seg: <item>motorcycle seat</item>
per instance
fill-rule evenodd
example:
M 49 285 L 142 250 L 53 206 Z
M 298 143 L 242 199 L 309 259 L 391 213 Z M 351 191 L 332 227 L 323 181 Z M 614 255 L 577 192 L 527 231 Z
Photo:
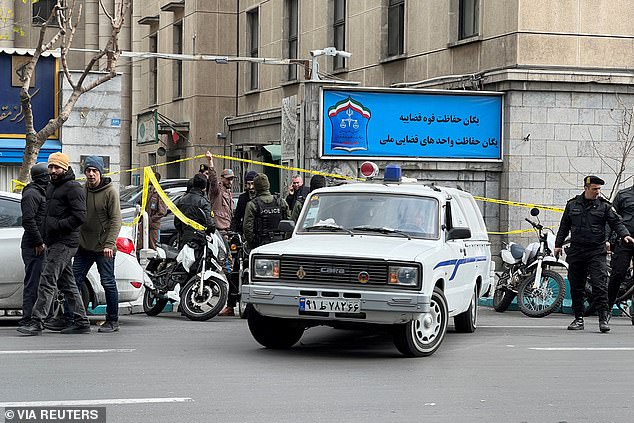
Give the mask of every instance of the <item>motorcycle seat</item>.
M 519 244 L 514 244 L 510 246 L 510 250 L 512 255 L 515 259 L 522 259 L 525 248 Z

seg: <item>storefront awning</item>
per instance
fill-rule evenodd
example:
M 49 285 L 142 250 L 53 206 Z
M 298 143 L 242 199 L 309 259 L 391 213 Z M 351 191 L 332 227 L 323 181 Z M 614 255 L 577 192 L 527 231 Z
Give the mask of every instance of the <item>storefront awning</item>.
M 24 149 L 26 144 L 24 139 L 20 139 L 0 138 L 0 163 L 10 163 L 21 164 L 23 159 Z M 59 140 L 47 140 L 40 150 L 37 160 L 37 162 L 46 162 L 49 155 L 55 152 L 62 152 L 61 144 Z
M 269 144 L 271 145 L 266 145 L 262 147 L 271 154 L 272 160 L 277 161 L 281 160 L 281 145 L 279 144 Z

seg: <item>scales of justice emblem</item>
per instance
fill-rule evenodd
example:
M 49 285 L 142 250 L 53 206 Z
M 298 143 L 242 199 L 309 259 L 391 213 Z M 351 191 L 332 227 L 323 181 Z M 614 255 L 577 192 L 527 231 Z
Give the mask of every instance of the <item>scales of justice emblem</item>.
M 330 143 L 332 150 L 342 150 L 350 152 L 355 151 L 363 151 L 368 150 L 368 144 L 367 131 L 371 113 L 370 109 L 354 99 L 350 95 L 345 99 L 340 101 L 328 108 L 328 116 L 330 120 L 332 128 L 332 133 Z

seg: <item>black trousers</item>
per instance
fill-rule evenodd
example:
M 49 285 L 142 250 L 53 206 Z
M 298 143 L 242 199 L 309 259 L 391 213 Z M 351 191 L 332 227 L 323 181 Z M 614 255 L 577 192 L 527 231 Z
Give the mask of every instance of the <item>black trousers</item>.
M 56 291 L 56 287 L 63 293 L 72 313 L 75 323 L 82 325 L 88 325 L 90 324 L 85 311 L 84 305 L 74 278 L 71 261 L 78 248 L 70 248 L 59 242 L 48 247 L 46 258 L 44 262 L 39 282 L 38 295 L 32 314 L 33 320 L 42 322 L 48 314 L 52 304 Z
M 611 263 L 611 273 L 608 286 L 608 304 L 612 306 L 615 304 L 619 291 L 620 287 L 626 276 L 629 267 L 634 256 L 634 246 L 631 244 L 624 244 L 618 244 L 612 256 Z
M 39 281 L 44 261 L 46 256 L 45 252 L 40 255 L 36 255 L 34 247 L 22 248 L 22 257 L 25 268 L 22 311 L 23 316 L 20 322 L 23 323 L 28 323 L 31 319 L 32 311 L 38 296 Z
M 567 254 L 567 261 L 569 265 L 568 279 L 569 279 L 571 291 L 572 307 L 576 317 L 583 317 L 586 280 L 589 274 L 593 293 L 595 297 L 595 304 L 598 312 L 608 311 L 607 272 L 607 254 L 603 245 L 595 247 L 582 247 L 571 245 Z

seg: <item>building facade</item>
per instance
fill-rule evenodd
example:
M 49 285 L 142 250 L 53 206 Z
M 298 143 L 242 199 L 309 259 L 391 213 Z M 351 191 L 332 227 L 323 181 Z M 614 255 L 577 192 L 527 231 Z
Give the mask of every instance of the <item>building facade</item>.
M 356 176 L 361 160 L 323 160 L 319 153 L 320 116 L 319 93 L 322 86 L 489 91 L 503 93 L 502 158 L 496 161 L 444 160 L 388 160 L 378 163 L 400 162 L 406 175 L 427 182 L 461 187 L 479 196 L 563 207 L 568 199 L 580 191 L 584 174 L 596 174 L 608 181 L 607 192 L 616 180 L 618 164 L 624 162 L 627 174 L 631 159 L 619 151 L 633 136 L 627 132 L 634 98 L 634 10 L 627 0 L 452 0 L 445 2 L 402 0 L 320 0 L 160 1 L 135 9 L 134 46 L 136 51 L 199 53 L 243 57 L 238 63 L 155 61 L 140 61 L 135 69 L 134 116 L 155 110 L 190 131 L 186 146 L 168 125 L 157 125 L 163 138 L 156 144 L 138 145 L 140 165 L 162 160 L 155 155 L 161 145 L 166 151 L 165 159 L 201 154 L 207 148 L 222 154 Z M 488 226 L 493 232 L 519 229 L 528 209 L 481 203 Z M 274 58 L 297 59 L 297 64 L 280 66 L 254 63 L 248 58 Z M 327 47 L 351 53 L 350 58 L 343 55 L 312 57 L 309 52 Z M 293 172 L 281 171 L 276 188 L 284 191 Z M 180 70 L 185 77 L 180 98 L 173 83 Z M 541 217 L 547 223 L 557 223 L 561 215 L 545 211 Z M 233 168 L 241 174 L 247 166 L 234 161 Z M 180 171 L 193 172 L 195 164 L 181 166 Z M 320 80 L 311 77 L 317 63 L 319 67 Z M 174 35 L 181 34 L 183 43 L 174 42 Z
M 76 173 L 80 171 L 81 156 L 93 154 L 103 155 L 112 171 L 130 168 L 131 140 L 130 134 L 131 120 L 131 69 L 129 61 L 121 58 L 117 71 L 120 76 L 97 88 L 84 94 L 61 130 L 44 145 L 38 160 L 45 160 L 49 153 L 60 150 L 68 154 Z M 39 40 L 41 24 L 47 20 L 56 4 L 56 0 L 40 0 L 36 2 L 17 0 L 0 0 L 0 47 L 1 55 L 8 57 L 11 68 L 6 77 L 20 71 L 15 65 L 28 58 L 28 51 L 36 46 Z M 82 12 L 71 48 L 95 50 L 104 46 L 111 32 L 109 18 L 101 11 L 100 0 L 87 0 L 76 3 L 75 18 L 81 4 Z M 58 60 L 43 56 L 36 72 L 34 91 L 38 90 L 38 95 L 46 94 L 50 88 L 54 110 L 34 109 L 35 118 L 43 118 L 45 123 L 48 119 L 55 117 L 70 93 Z M 0 160 L 0 186 L 4 189 L 10 189 L 12 179 L 16 177 L 21 164 L 24 145 L 24 132 L 17 124 L 12 127 L 8 119 L 0 124 L 6 126 L 3 130 Z M 68 69 L 77 78 L 77 71 L 83 71 L 94 53 L 85 51 L 72 51 L 68 57 Z M 130 50 L 130 17 L 129 15 L 119 37 L 119 45 L 122 50 Z M 5 100 L 12 104 L 19 103 L 19 99 L 11 100 L 17 91 L 19 83 L 8 79 L 3 80 L 3 89 L 9 86 Z M 112 12 L 121 0 L 102 0 L 103 7 Z M 50 73 L 46 67 L 42 69 L 42 74 L 38 75 L 39 67 L 49 60 L 56 61 Z M 54 25 L 47 31 L 44 41 L 48 42 L 57 30 Z M 128 173 L 113 178 L 116 182 L 129 183 Z M 49 72 L 52 82 L 40 87 L 38 78 L 47 77 Z M 93 69 L 95 76 L 99 73 L 99 66 Z

